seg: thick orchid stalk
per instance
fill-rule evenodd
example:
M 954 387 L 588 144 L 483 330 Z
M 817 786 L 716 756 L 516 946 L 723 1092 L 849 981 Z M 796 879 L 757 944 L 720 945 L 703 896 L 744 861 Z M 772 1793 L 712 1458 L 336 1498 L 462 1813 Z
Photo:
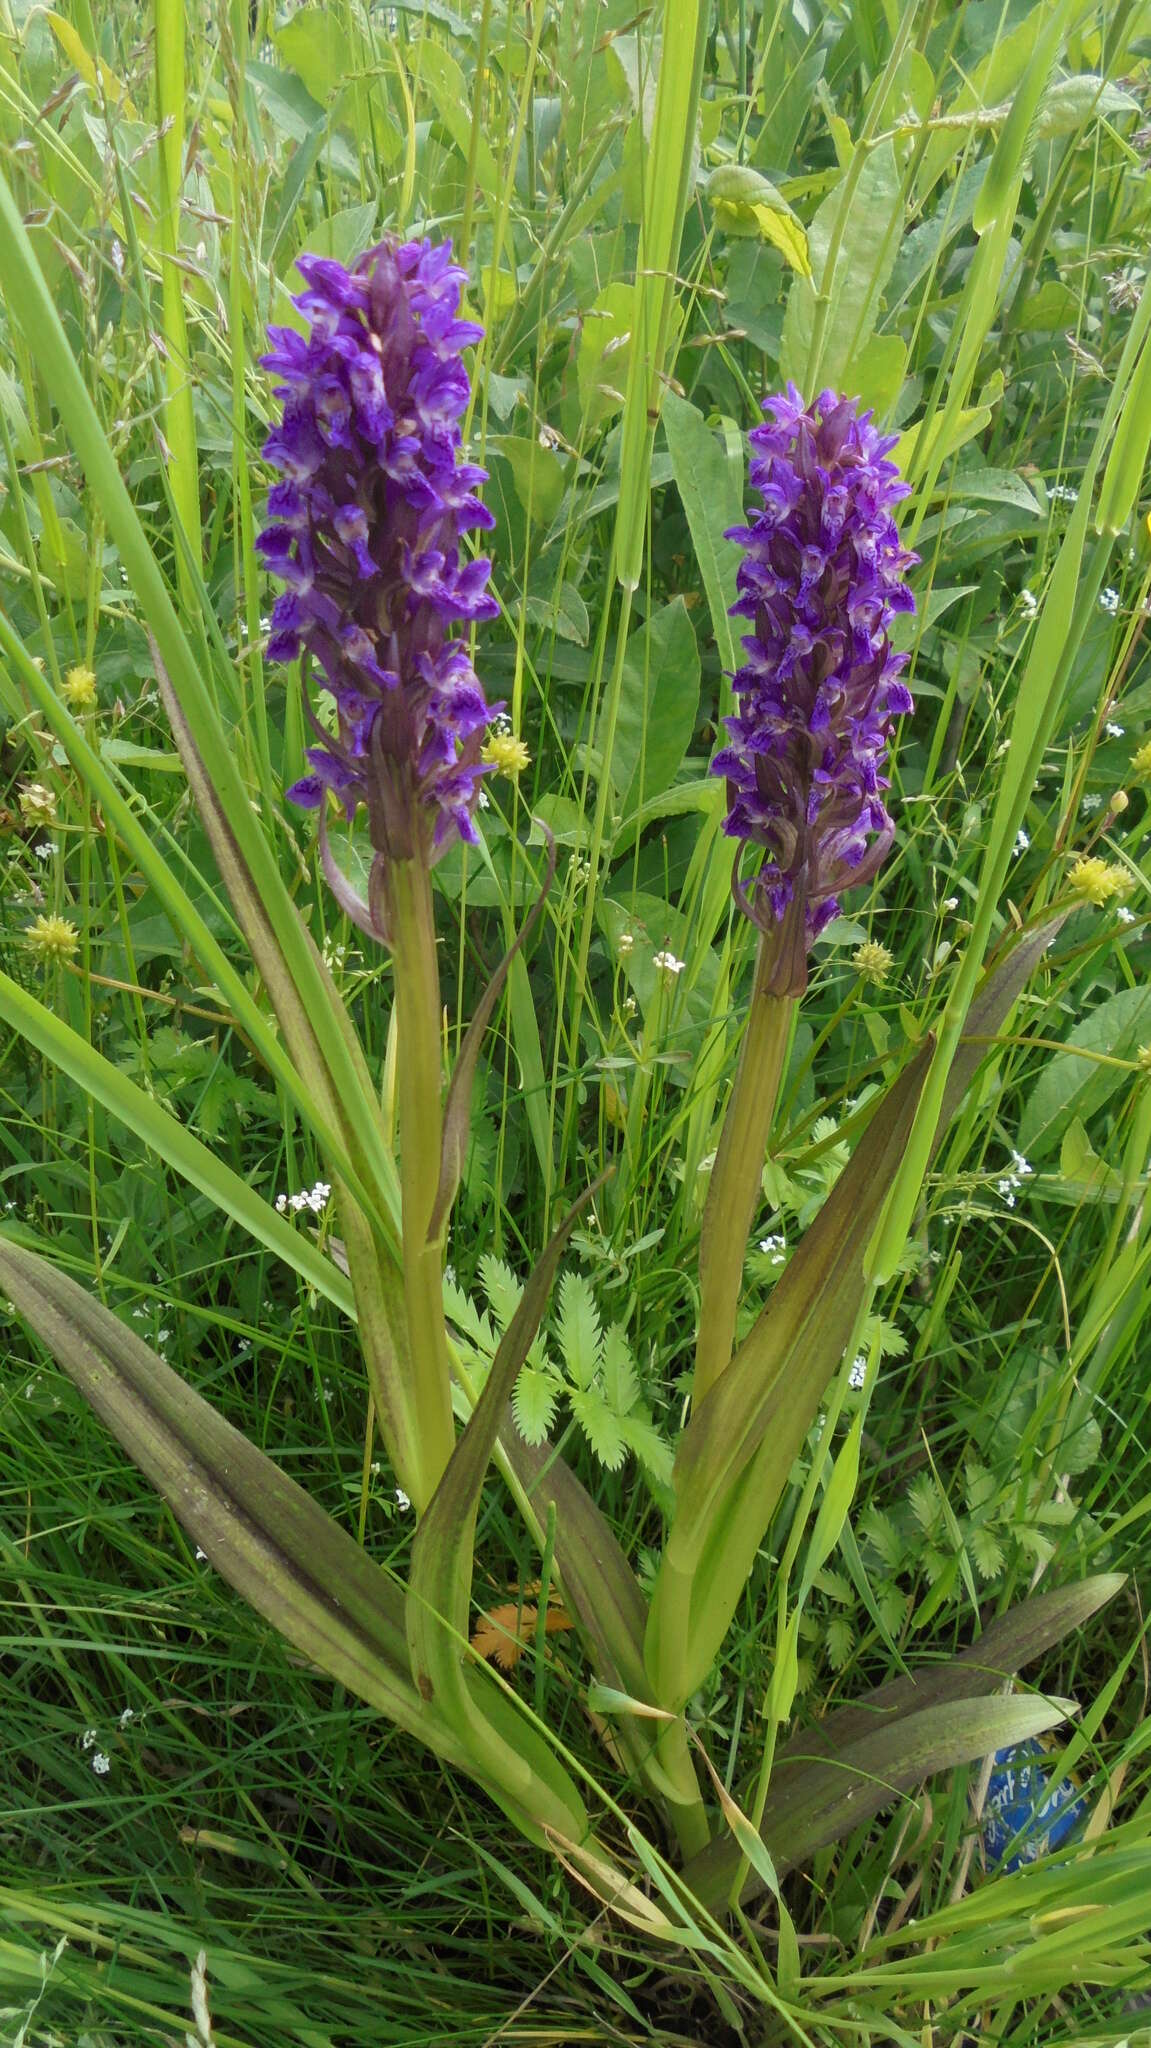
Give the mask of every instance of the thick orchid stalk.
M 764 851 L 751 880 L 734 877 L 736 900 L 761 933 L 750 1015 L 704 1214 L 701 1248 L 701 1306 L 694 1395 L 700 1400 L 730 1360 L 745 1248 L 752 1225 L 796 1000 L 805 991 L 810 945 L 837 912 L 842 889 L 873 878 L 890 846 L 894 829 L 884 802 L 886 749 L 895 719 L 913 707 L 901 675 L 907 656 L 892 651 L 887 630 L 895 614 L 915 609 L 905 573 L 917 558 L 901 546 L 892 511 L 908 488 L 887 455 L 895 439 L 881 437 L 853 401 L 824 390 L 809 409 L 793 384 L 785 395 L 764 401 L 771 421 L 751 431 L 750 480 L 763 502 L 751 523 L 728 533 L 744 547 L 732 613 L 753 623 L 743 642 L 748 658 L 733 680 L 739 709 L 725 721 L 729 737 L 711 767 L 727 781 L 727 835 Z
M 405 1352 L 418 1387 L 421 1429 L 412 1497 L 422 1510 L 443 1471 L 454 1440 L 438 1240 L 429 1242 L 441 1167 L 442 1120 L 439 986 L 429 869 L 456 838 L 474 841 L 485 732 L 492 716 L 458 627 L 494 616 L 487 557 L 467 558 L 460 547 L 466 532 L 495 523 L 476 493 L 487 473 L 462 458 L 460 424 L 471 390 L 461 351 L 483 332 L 458 314 L 465 273 L 451 263 L 448 246 L 385 240 L 351 269 L 315 255 L 298 260 L 307 287 L 293 302 L 309 329 L 274 328 L 264 365 L 276 374 L 283 411 L 263 450 L 279 471 L 258 545 L 271 572 L 286 586 L 273 610 L 269 658 L 306 661 L 306 688 L 315 681 L 329 702 L 325 715 L 307 694 L 309 772 L 288 790 L 295 803 L 318 811 L 323 870 L 341 907 L 361 929 L 392 947 L 395 970 L 403 1221 L 404 1331 L 384 1305 L 392 1346 Z M 348 818 L 364 806 L 373 853 L 366 896 L 358 894 L 339 866 L 329 840 L 327 812 L 338 801 Z M 369 1253 L 351 1260 L 364 1325 L 374 1326 L 365 1311 L 379 1290 Z

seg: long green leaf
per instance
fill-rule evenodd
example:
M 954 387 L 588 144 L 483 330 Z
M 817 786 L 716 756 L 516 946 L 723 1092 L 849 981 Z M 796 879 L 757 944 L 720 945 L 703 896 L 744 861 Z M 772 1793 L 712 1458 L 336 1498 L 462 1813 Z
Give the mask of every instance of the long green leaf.
M 901 1718 L 897 1728 L 875 1730 L 842 1747 L 833 1762 L 820 1762 L 784 1780 L 783 1789 L 770 1795 L 761 1833 L 780 1876 L 822 1847 L 853 1831 L 928 1776 L 1046 1732 L 1067 1718 L 1069 1705 L 1032 1696 L 1018 1698 L 991 1696 L 932 1706 Z M 703 1902 L 718 1906 L 725 1896 L 723 1878 L 730 1885 L 739 1862 L 739 1844 L 734 1840 L 715 1843 L 684 1874 Z M 763 1878 L 752 1871 L 747 1888 L 752 1895 L 763 1889 Z
M 45 1259 L 4 1237 L 0 1242 L 0 1283 L 27 1322 L 229 1583 L 294 1645 L 330 1675 L 455 1762 L 464 1762 L 461 1749 L 412 1684 L 403 1625 L 403 1599 L 366 1553 L 263 1453 L 253 1446 L 114 1315 Z
M 497 1351 L 479 1399 L 418 1528 L 413 1546 L 407 1602 L 407 1623 L 412 1665 L 422 1695 L 432 1698 L 468 1742 L 474 1765 L 501 1795 L 514 1801 L 540 1828 L 552 1827 L 570 1839 L 580 1840 L 587 1829 L 587 1815 L 577 1789 L 526 1720 L 509 1734 L 496 1725 L 496 1682 L 483 1670 L 469 1684 L 460 1653 L 468 1635 L 475 1527 L 483 1481 L 504 1419 L 511 1391 L 537 1331 L 566 1241 L 582 1207 L 592 1198 L 597 1182 L 562 1222 L 532 1272 Z

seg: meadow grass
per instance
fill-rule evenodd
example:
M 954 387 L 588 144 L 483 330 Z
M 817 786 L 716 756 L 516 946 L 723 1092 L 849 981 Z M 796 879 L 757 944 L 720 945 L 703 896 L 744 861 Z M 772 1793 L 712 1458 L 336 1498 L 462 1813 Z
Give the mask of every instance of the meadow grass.
M 574 1234 L 568 1268 L 629 1340 L 637 1394 L 627 1409 L 582 1387 L 562 1304 L 545 1325 L 548 1366 L 516 1394 L 526 1427 L 545 1419 L 644 1571 L 690 1386 L 700 1212 L 750 984 L 753 936 L 732 907 L 720 785 L 706 776 L 739 653 L 731 603 L 748 428 L 785 375 L 856 391 L 899 433 L 918 610 L 907 631 L 915 698 L 894 765 L 895 852 L 819 944 L 784 1087 L 741 1313 L 749 1323 L 852 1149 L 861 1098 L 928 1029 L 951 1029 L 988 947 L 1049 911 L 1065 918 L 936 1159 L 865 1341 L 880 1357 L 850 1521 L 802 1606 L 797 1719 L 958 1648 L 1027 1590 L 1122 1571 L 1124 1591 L 1026 1681 L 1080 1707 L 1051 1752 L 1085 1795 L 1094 1849 L 996 1876 L 979 1848 L 979 1766 L 941 1776 L 786 1880 L 795 1951 L 773 1909 L 669 1959 L 600 1913 L 472 1789 L 306 1666 L 233 1596 L 13 1316 L 4 1316 L 0 1493 L 0 2038 L 33 2048 L 182 2040 L 204 1949 L 218 2046 L 451 2043 L 1112 2041 L 1138 2028 L 1151 1922 L 1141 1564 L 1148 1511 L 1146 1168 L 1151 1142 L 1146 850 L 1151 684 L 1144 648 L 1151 537 L 1139 488 L 1151 420 L 1144 364 L 1151 8 L 1133 5 L 632 3 L 249 7 L 0 4 L 0 158 L 84 380 L 219 714 L 262 858 L 306 917 L 392 1102 L 390 961 L 344 923 L 323 887 L 309 825 L 282 801 L 305 741 L 297 682 L 262 659 L 270 592 L 254 551 L 271 395 L 257 360 L 303 248 L 351 260 L 388 228 L 453 236 L 487 332 L 475 355 L 471 448 L 490 471 L 499 620 L 478 638 L 480 672 L 531 755 L 517 777 L 491 778 L 480 853 L 451 852 L 436 872 L 446 1036 L 453 1045 L 540 883 L 545 823 L 560 853 L 541 933 L 514 966 L 483 1055 L 452 1242 L 448 1312 L 465 1356 L 483 1350 L 566 1205 L 609 1162 L 614 1181 Z M 373 1433 L 318 1197 L 285 1213 L 298 1250 L 251 1235 L 243 1198 L 311 1192 L 323 1166 L 197 820 L 157 694 L 141 569 L 109 538 L 108 499 L 63 432 L 47 362 L 9 289 L 0 368 L 3 862 L 0 1182 L 4 1227 L 43 1244 L 399 1573 L 413 1528 Z M 724 1785 L 749 1802 L 789 1611 L 768 1593 L 829 1449 L 812 1432 L 724 1649 L 690 1716 Z M 531 1615 L 541 1555 L 496 1483 L 480 1514 L 486 1604 L 522 1649 L 514 1682 L 594 1779 L 605 1757 L 571 1634 Z M 1132 501 L 1089 524 L 1118 405 Z M 123 1081 L 176 1118 L 212 1160 L 124 1113 Z M 73 687 L 84 772 L 47 713 L 90 668 L 95 701 Z M 1100 903 L 1071 874 L 1095 857 L 1112 877 Z

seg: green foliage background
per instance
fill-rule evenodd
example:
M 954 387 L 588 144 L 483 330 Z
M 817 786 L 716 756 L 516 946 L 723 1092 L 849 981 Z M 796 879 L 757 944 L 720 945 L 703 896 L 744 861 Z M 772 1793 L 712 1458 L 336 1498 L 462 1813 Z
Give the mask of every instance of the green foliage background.
M 1021 677 L 1056 554 L 1146 278 L 1151 7 L 914 0 L 714 0 L 658 429 L 641 465 L 623 434 L 657 69 L 689 54 L 633 3 L 273 7 L 0 2 L 0 149 L 70 341 L 166 575 L 196 633 L 268 840 L 386 1083 L 391 968 L 343 926 L 321 884 L 307 823 L 281 801 L 303 747 L 296 682 L 260 658 L 270 596 L 252 555 L 271 393 L 256 359 L 304 248 L 351 260 L 388 227 L 455 238 L 484 324 L 469 441 L 489 470 L 500 619 L 480 640 L 483 677 L 533 756 L 518 782 L 492 780 L 482 854 L 438 869 L 446 1027 L 455 1035 L 537 887 L 545 820 L 561 863 L 541 937 L 514 966 L 484 1060 L 453 1243 L 452 1322 L 479 1354 L 569 1197 L 612 1160 L 615 1182 L 577 1235 L 552 1328 L 518 1397 L 526 1429 L 553 1422 L 634 1554 L 650 1542 L 690 1369 L 699 1212 L 747 992 L 752 937 L 732 910 L 720 788 L 706 774 L 739 645 L 729 616 L 746 447 L 761 395 L 790 376 L 858 391 L 901 434 L 919 613 L 907 626 L 916 704 L 893 769 L 897 851 L 819 945 L 746 1274 L 749 1320 L 849 1154 L 858 1102 L 937 1015 L 969 935 Z M 1120 1859 L 1104 1928 L 1086 1858 L 1052 1905 L 1035 1870 L 994 1882 L 982 1869 L 964 1771 L 818 1860 L 793 1897 L 805 1984 L 766 2035 L 713 1961 L 657 1963 L 603 1922 L 583 1941 L 583 1907 L 558 1871 L 507 1843 L 483 1802 L 306 1670 L 213 1577 L 68 1386 L 6 1318 L 1 1400 L 0 2028 L 31 2044 L 171 2041 L 187 2024 L 189 1962 L 207 1947 L 219 2043 L 565 2042 L 956 2038 L 963 2019 L 1013 2043 L 1113 2039 L 1148 1972 L 1146 1721 L 1139 1578 L 1148 1507 L 1145 1198 L 1151 1115 L 1146 853 L 1151 680 L 1143 641 L 1151 552 L 1143 498 L 1121 533 L 1093 542 L 1091 616 L 1039 762 L 993 932 L 1067 901 L 1070 915 L 936 1163 L 905 1264 L 886 1294 L 857 1506 L 803 1616 L 802 1715 L 958 1645 L 1025 1590 L 1108 1568 L 1133 1574 L 1126 1592 L 1037 1681 L 1087 1708 L 1062 1753 Z M 340 1312 L 23 1037 L 7 1016 L 0 1088 L 0 1195 L 9 1227 L 32 1231 L 383 1557 L 402 1564 L 411 1528 L 365 1428 L 362 1376 Z M 8 666 L 2 665 L 0 965 L 268 1201 L 318 1180 L 308 1134 Z M 97 676 L 87 738 L 259 1000 L 161 714 L 137 600 L 15 319 L 0 356 L 0 605 L 56 689 L 76 665 Z M 776 1638 L 764 1560 L 695 1721 L 729 1784 L 752 1762 Z M 539 1710 L 594 1772 L 601 1754 L 567 1639 L 519 1666 Z M 988 162 L 1056 29 L 1058 58 L 1030 113 L 1019 203 L 1001 226 L 976 215 Z M 495 1606 L 538 1577 L 539 1562 L 494 1486 L 481 1530 Z M 1071 863 L 1090 853 L 1120 867 L 1126 887 L 1101 907 L 1067 896 Z M 53 962 L 27 936 L 49 914 L 76 928 L 73 957 Z M 945 1968 L 905 1925 L 953 1909 Z M 882 986 L 860 979 L 851 956 L 869 938 L 893 955 Z M 639 582 L 621 593 L 628 508 L 638 506 Z M 807 1469 L 802 1464 L 770 1538 L 777 1557 Z M 28 784 L 48 789 L 52 816 L 29 815 Z

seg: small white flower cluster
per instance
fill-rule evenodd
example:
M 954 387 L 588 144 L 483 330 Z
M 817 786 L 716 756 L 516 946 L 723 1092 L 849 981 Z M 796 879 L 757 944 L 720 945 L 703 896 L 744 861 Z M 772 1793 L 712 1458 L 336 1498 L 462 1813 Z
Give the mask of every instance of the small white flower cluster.
M 770 1263 L 775 1267 L 784 1264 L 786 1253 L 786 1240 L 784 1234 L 770 1234 L 759 1242 L 759 1251 L 770 1259 Z
M 1099 809 L 1102 803 L 1102 796 L 1093 792 L 1083 797 L 1080 808 L 1084 815 L 1090 815 Z
M 662 950 L 653 956 L 653 965 L 659 974 L 667 980 L 673 982 L 683 970 L 685 962 L 679 959 L 669 950 Z
M 1099 606 L 1108 614 L 1115 615 L 1118 611 L 1120 599 L 1119 592 L 1112 587 L 1108 587 L 1099 594 Z
M 90 1756 L 91 1768 L 96 1775 L 105 1776 L 111 1769 L 111 1758 L 97 1746 L 99 1739 L 99 1732 L 94 1727 L 84 1730 L 81 1739 L 81 1747 L 85 1753 L 95 1752 Z
M 633 952 L 635 941 L 634 935 L 630 930 L 625 930 L 620 933 L 617 942 L 617 948 L 618 956 L 622 959 L 627 958 Z
M 1117 907 L 1116 914 L 1117 920 L 1124 925 L 1132 925 L 1135 921 L 1135 913 L 1127 906 L 1122 904 Z
M 850 1388 L 857 1391 L 861 1390 L 865 1383 L 867 1368 L 867 1359 L 865 1354 L 860 1353 L 854 1359 L 850 1368 L 848 1383 Z
M 1014 857 L 1019 857 L 1029 849 L 1030 845 L 1029 834 L 1020 826 L 1017 835 L 1013 850 Z
M 1073 505 L 1077 503 L 1078 491 L 1073 487 L 1061 483 L 1048 487 L 1048 496 L 1052 501 L 1063 502 Z
M 1012 1151 L 1012 1171 L 998 1180 L 996 1190 L 1009 1208 L 1014 1208 L 1016 1199 L 1016 1192 L 1021 1188 L 1023 1181 L 1033 1175 L 1034 1170 L 1024 1155 L 1017 1150 Z
M 1031 620 L 1037 615 L 1038 607 L 1038 602 L 1030 588 L 1024 587 L 1019 591 L 1019 603 L 1026 619 Z
M 1122 738 L 1125 734 L 1125 727 L 1114 721 L 1108 721 L 1104 727 L 1104 731 L 1107 737 L 1114 739 Z
M 310 1190 L 288 1195 L 283 1193 L 276 1196 L 275 1207 L 280 1214 L 290 1213 L 298 1213 L 306 1209 L 317 1215 L 322 1212 L 331 1196 L 331 1186 L 324 1182 L 318 1180 Z
M 37 859 L 45 861 L 58 851 L 58 843 L 53 841 L 44 841 L 35 845 L 32 850 Z

